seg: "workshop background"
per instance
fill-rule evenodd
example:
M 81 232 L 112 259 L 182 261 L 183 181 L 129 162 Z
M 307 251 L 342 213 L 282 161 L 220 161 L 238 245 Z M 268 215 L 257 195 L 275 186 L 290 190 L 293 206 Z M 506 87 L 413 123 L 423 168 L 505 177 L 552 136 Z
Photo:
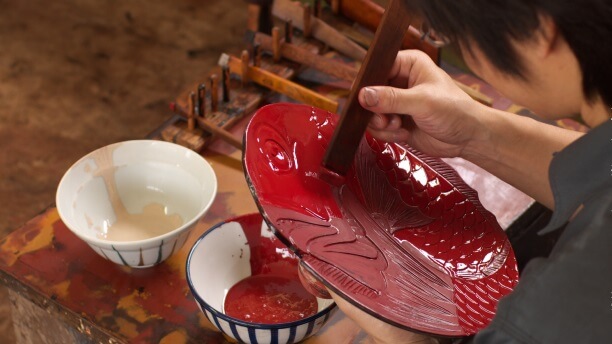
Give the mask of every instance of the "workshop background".
M 55 192 L 61 176 L 77 159 L 96 148 L 118 141 L 142 138 L 170 116 L 168 105 L 180 92 L 215 65 L 221 53 L 234 50 L 241 46 L 246 25 L 246 4 L 244 0 L 132 0 L 128 1 L 64 0 L 49 1 L 35 0 L 16 1 L 0 0 L 0 239 L 54 203 Z M 0 285 L 0 343 L 15 343 L 6 289 Z

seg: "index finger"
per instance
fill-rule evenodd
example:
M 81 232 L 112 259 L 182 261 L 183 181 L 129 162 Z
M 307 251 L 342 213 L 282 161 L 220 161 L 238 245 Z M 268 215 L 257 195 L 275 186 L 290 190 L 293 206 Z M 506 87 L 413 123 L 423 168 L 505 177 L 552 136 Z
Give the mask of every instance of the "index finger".
M 389 77 L 389 85 L 394 87 L 405 88 L 412 86 L 417 78 L 416 74 L 419 74 L 423 68 L 419 69 L 420 65 L 431 63 L 432 67 L 437 67 L 428 55 L 419 50 L 409 49 L 411 50 L 403 50 L 398 53 L 390 72 Z

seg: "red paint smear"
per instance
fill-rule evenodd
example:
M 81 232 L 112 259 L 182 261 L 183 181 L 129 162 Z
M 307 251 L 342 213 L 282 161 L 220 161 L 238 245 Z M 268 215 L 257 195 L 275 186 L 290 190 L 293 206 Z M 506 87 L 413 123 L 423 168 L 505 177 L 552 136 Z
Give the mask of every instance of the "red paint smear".
M 298 274 L 298 259 L 296 255 L 274 235 L 272 234 L 272 230 L 266 226 L 262 229 L 262 224 L 263 220 L 260 213 L 240 217 L 239 221 L 247 237 L 247 241 L 251 252 L 250 262 L 252 275 L 267 274 L 273 274 L 291 276 L 297 278 Z M 227 220 L 230 222 L 235 220 Z M 266 233 L 262 233 L 263 229 Z
M 168 333 L 178 328 L 184 328 L 191 338 L 209 338 L 211 343 L 223 341 L 216 333 L 199 326 L 198 314 L 201 313 L 189 292 L 186 281 L 170 266 L 164 263 L 155 267 L 141 270 L 122 267 L 107 260 L 97 254 L 86 244 L 67 229 L 63 222 L 59 220 L 53 223 L 54 236 L 51 244 L 36 251 L 20 256 L 17 262 L 6 270 L 16 276 L 30 276 L 28 283 L 35 289 L 55 300 L 63 306 L 105 328 L 119 330 L 121 317 L 127 323 L 136 325 L 139 339 L 148 342 L 152 335 L 160 333 Z M 133 298 L 134 306 L 150 316 L 142 323 L 117 308 L 120 300 L 125 297 L 129 297 L 136 292 L 137 296 Z M 17 236 L 24 231 L 38 232 L 47 216 L 51 216 L 55 209 L 51 210 L 11 235 Z M 54 286 L 70 280 L 66 295 L 56 295 Z

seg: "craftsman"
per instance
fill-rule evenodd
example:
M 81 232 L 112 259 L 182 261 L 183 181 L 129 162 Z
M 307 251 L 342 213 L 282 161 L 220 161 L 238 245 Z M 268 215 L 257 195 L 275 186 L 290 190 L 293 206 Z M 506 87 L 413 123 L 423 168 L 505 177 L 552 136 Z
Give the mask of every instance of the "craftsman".
M 549 257 L 534 259 L 526 266 L 514 291 L 500 302 L 493 322 L 474 337 L 475 343 L 609 343 L 612 339 L 612 122 L 611 118 L 612 92 L 612 0 L 512 0 L 500 1 L 478 0 L 407 0 L 412 13 L 425 20 L 420 26 L 425 38 L 436 44 L 455 44 L 471 70 L 513 101 L 528 108 L 544 119 L 553 120 L 578 115 L 592 129 L 585 135 L 487 107 L 473 100 L 460 90 L 451 79 L 424 54 L 418 51 L 402 51 L 395 61 L 388 86 L 367 87 L 360 91 L 360 104 L 376 114 L 370 123 L 370 131 L 376 138 L 405 143 L 431 155 L 442 157 L 462 157 L 479 165 L 554 210 L 552 219 L 542 233 L 556 230 L 569 222 Z M 375 318 L 335 295 L 338 305 L 379 343 L 435 343 L 436 339 L 394 327 Z

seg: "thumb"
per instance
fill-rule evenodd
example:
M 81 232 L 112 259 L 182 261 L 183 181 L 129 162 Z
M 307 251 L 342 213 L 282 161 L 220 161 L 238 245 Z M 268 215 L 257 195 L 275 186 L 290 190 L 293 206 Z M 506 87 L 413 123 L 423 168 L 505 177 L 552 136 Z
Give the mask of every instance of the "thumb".
M 358 98 L 361 106 L 375 113 L 390 114 L 412 114 L 417 113 L 422 103 L 422 97 L 415 88 L 407 89 L 396 88 L 388 86 L 369 86 L 361 89 Z

